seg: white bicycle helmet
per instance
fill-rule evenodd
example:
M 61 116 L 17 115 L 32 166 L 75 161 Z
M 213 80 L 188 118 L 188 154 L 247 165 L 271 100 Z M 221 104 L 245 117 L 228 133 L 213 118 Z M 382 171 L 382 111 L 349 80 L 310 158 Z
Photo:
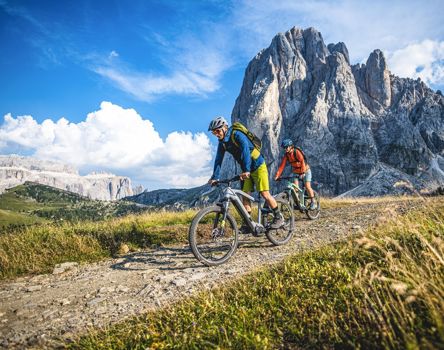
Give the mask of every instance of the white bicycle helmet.
M 218 116 L 211 121 L 208 128 L 208 131 L 212 131 L 216 129 L 220 128 L 225 125 L 229 126 L 228 125 L 228 123 L 224 117 L 220 116 Z

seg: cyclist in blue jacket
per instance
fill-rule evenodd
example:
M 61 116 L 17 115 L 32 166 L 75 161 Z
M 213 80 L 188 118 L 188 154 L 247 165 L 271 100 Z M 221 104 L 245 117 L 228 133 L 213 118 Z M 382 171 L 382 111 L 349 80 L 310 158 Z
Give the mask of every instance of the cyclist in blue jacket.
M 222 117 L 217 117 L 210 122 L 208 130 L 219 139 L 213 174 L 208 182 L 211 186 L 219 177 L 222 163 L 226 151 L 233 155 L 234 159 L 240 164 L 242 171 L 240 178 L 244 181 L 242 191 L 249 193 L 253 191 L 255 186 L 257 190 L 267 203 L 269 207 L 273 210 L 274 218 L 271 228 L 277 229 L 283 226 L 284 220 L 276 201 L 269 191 L 268 171 L 265 161 L 263 157 L 250 140 L 243 132 L 228 127 L 228 122 Z M 244 206 L 251 216 L 251 203 L 249 199 L 242 197 Z M 249 228 L 245 225 L 240 229 L 242 230 Z M 234 131 L 234 137 L 231 136 Z

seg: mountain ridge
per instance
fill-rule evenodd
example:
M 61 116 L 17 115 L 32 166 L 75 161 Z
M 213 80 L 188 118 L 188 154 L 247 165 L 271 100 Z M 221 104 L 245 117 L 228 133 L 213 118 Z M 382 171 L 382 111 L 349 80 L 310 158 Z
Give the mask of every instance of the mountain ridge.
M 5 189 L 14 187 L 28 181 L 34 182 L 73 192 L 92 199 L 107 200 L 117 200 L 134 194 L 131 185 L 131 179 L 127 177 L 114 175 L 107 173 L 93 173 L 83 176 L 79 175 L 78 170 L 73 166 L 59 162 L 50 161 L 15 155 L 0 155 L 0 193 L 4 192 Z

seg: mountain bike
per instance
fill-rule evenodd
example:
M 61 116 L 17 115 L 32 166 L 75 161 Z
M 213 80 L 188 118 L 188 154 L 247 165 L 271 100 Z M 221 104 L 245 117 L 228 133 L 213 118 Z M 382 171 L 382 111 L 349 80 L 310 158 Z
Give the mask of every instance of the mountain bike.
M 313 220 L 318 218 L 320 214 L 321 209 L 320 202 L 320 196 L 317 191 L 313 190 L 314 194 L 314 198 L 316 202 L 316 209 L 310 209 L 310 198 L 306 190 L 304 181 L 302 181 L 302 187 L 299 186 L 299 182 L 301 179 L 297 176 L 289 176 L 287 177 L 279 177 L 276 181 L 284 180 L 288 180 L 286 189 L 278 195 L 285 200 L 289 201 L 292 208 L 306 214 L 309 219 Z M 295 183 L 294 181 L 295 179 L 299 180 Z
M 231 187 L 231 183 L 240 180 L 239 174 L 231 179 L 218 180 L 214 186 L 227 185 L 223 189 L 222 194 L 216 204 L 205 208 L 199 211 L 192 220 L 189 231 L 189 241 L 193 254 L 199 261 L 208 266 L 212 266 L 219 265 L 227 261 L 234 253 L 238 246 L 238 240 L 239 230 L 234 216 L 230 213 L 231 205 L 233 206 L 249 228 L 254 236 L 258 236 L 264 233 L 270 242 L 275 245 L 282 245 L 287 243 L 291 238 L 293 234 L 294 224 L 294 215 L 288 201 L 276 198 L 280 211 L 284 218 L 284 224 L 278 229 L 273 229 L 270 227 L 274 217 L 273 212 L 261 199 L 257 200 L 252 196 L 240 190 Z M 257 221 L 253 220 L 248 213 L 242 202 L 241 197 L 247 198 L 257 203 L 258 211 Z

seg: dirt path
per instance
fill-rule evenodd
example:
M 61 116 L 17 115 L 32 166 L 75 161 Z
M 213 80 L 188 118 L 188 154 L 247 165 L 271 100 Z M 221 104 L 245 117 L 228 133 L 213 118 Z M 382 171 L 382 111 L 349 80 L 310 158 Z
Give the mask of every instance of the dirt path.
M 83 266 L 63 266 L 55 270 L 53 274 L 19 278 L 13 281 L 0 283 L 0 348 L 54 347 L 57 343 L 57 338 L 67 340 L 78 334 L 86 331 L 88 327 L 101 326 L 124 319 L 167 304 L 176 299 L 239 277 L 261 266 L 279 261 L 295 252 L 343 239 L 364 229 L 369 225 L 375 223 L 381 215 L 386 215 L 387 209 L 378 204 L 360 204 L 355 206 L 324 210 L 319 220 L 309 221 L 300 213 L 296 214 L 297 233 L 289 244 L 281 247 L 274 247 L 263 237 L 241 236 L 239 249 L 229 262 L 221 266 L 209 268 L 202 265 L 193 257 L 188 246 L 171 247 L 131 254 L 120 258 Z M 405 202 L 391 203 L 390 208 L 401 208 L 405 206 Z

